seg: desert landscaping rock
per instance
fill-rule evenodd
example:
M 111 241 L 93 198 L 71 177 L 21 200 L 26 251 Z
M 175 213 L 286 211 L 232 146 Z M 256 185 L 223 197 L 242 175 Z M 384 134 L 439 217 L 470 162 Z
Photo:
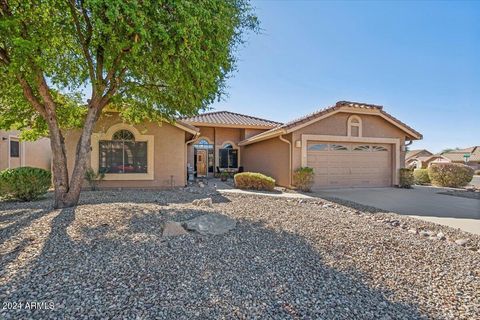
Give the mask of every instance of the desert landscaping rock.
M 172 221 L 167 221 L 164 226 L 163 232 L 162 235 L 164 237 L 172 237 L 184 235 L 188 234 L 188 232 L 184 229 L 180 223 Z
M 469 241 L 469 239 L 457 239 L 459 240 L 455 240 L 455 243 L 461 246 L 465 246 Z
M 192 201 L 192 204 L 196 206 L 200 206 L 213 207 L 213 205 L 212 198 L 206 198 L 204 199 L 196 199 Z
M 470 245 L 479 248 L 480 237 L 454 229 L 349 203 L 331 202 L 318 198 L 298 203 L 289 199 L 235 194 L 217 195 L 208 184 L 203 188 L 193 185 L 187 191 L 107 191 L 82 193 L 80 204 L 76 208 L 57 210 L 52 209 L 52 195 L 41 201 L 26 203 L 0 202 L 0 302 L 36 301 L 54 304 L 53 310 L 0 309 L 0 319 L 231 319 L 477 319 L 480 312 L 480 298 L 477 291 L 480 286 L 480 252 L 466 249 Z M 182 223 L 200 217 L 222 215 L 236 222 L 235 230 L 217 236 L 203 235 L 192 231 L 188 236 L 170 237 L 167 242 L 161 233 L 168 221 Z M 450 241 L 435 241 L 408 230 L 430 230 L 437 236 L 441 231 Z M 193 199 L 213 197 L 213 208 L 192 205 Z M 454 244 L 453 239 L 470 239 L 465 247 Z M 395 220 L 407 227 L 393 227 L 388 221 Z
M 445 240 L 446 238 L 445 234 L 443 232 L 439 232 L 436 236 L 437 238 L 441 240 Z
M 192 230 L 204 235 L 221 235 L 235 228 L 236 224 L 236 221 L 227 217 L 223 215 L 217 214 L 206 214 L 185 222 L 184 224 L 187 230 Z

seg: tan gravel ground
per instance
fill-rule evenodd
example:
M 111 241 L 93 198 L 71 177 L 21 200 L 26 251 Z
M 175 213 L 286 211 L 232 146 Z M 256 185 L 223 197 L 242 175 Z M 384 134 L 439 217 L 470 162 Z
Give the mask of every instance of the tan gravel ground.
M 425 318 L 448 319 L 478 319 L 480 314 L 480 237 L 449 228 L 348 203 L 339 204 L 321 199 L 290 199 L 245 195 L 220 195 L 207 187 L 173 191 L 111 191 L 83 192 L 80 206 L 73 209 L 51 210 L 51 194 L 44 200 L 31 203 L 0 202 L 0 298 L 2 319 L 37 318 L 178 319 L 205 318 L 276 319 L 412 319 Z M 163 224 L 169 220 L 181 222 L 211 212 L 223 213 L 237 221 L 237 228 L 221 236 L 204 236 L 192 233 L 174 238 L 161 238 Z M 214 208 L 193 206 L 191 200 L 212 196 Z M 463 247 L 454 242 L 459 239 L 469 239 Z

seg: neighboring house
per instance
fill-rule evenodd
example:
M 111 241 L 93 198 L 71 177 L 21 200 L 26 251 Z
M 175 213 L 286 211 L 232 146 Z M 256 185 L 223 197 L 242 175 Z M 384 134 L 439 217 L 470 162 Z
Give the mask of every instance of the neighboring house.
M 406 153 L 406 160 L 416 157 L 425 157 L 433 155 L 434 154 L 425 149 L 419 149 L 417 150 L 408 150 Z
M 409 150 L 406 152 L 405 161 L 406 167 L 419 169 L 424 167 L 425 164 L 424 161 L 434 154 L 425 149 L 419 149 L 417 150 Z
M 43 168 L 50 171 L 51 165 L 51 155 L 50 142 L 48 138 L 42 138 L 36 141 L 20 141 L 19 136 L 21 131 L 4 131 L 0 130 L 0 171 L 9 168 L 13 168 L 26 166 Z
M 235 170 L 241 167 L 246 171 L 256 171 L 272 176 L 280 186 L 291 186 L 293 171 L 302 166 L 314 167 L 315 173 L 315 188 L 358 187 L 377 187 L 398 185 L 398 170 L 405 165 L 405 142 L 423 138 L 421 134 L 384 111 L 382 106 L 342 101 L 335 105 L 286 124 L 226 111 L 207 113 L 179 120 L 173 124 L 148 122 L 140 125 L 128 125 L 123 123 L 117 113 L 107 112 L 100 117 L 92 136 L 90 164 L 94 170 L 102 170 L 107 173 L 100 186 L 109 187 L 163 188 L 186 185 L 188 167 L 200 177 L 211 176 L 216 172 L 226 170 Z M 80 132 L 75 129 L 66 135 L 67 154 L 70 171 L 73 166 L 75 148 Z
M 425 149 L 420 149 L 418 150 L 411 150 L 407 151 L 406 155 L 405 160 L 406 167 L 410 168 L 419 169 L 424 169 L 428 167 L 432 161 L 436 160 L 441 161 L 442 155 L 435 155 L 429 151 Z
M 474 146 L 468 148 L 462 149 L 458 149 L 447 152 L 441 154 L 442 158 L 434 161 L 431 163 L 443 163 L 448 162 L 465 164 L 471 167 L 475 170 L 480 169 L 480 146 Z

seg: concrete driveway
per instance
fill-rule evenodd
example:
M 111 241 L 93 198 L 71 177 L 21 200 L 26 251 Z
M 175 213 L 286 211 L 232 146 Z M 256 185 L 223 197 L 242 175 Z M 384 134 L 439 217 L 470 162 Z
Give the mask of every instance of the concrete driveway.
M 480 200 L 465 198 L 442 194 L 438 194 L 442 189 L 426 187 L 416 187 L 412 189 L 384 188 L 365 188 L 345 189 L 327 190 L 316 193 L 321 197 L 324 196 L 342 199 L 404 215 L 413 216 L 417 218 L 461 229 L 470 233 L 480 234 Z

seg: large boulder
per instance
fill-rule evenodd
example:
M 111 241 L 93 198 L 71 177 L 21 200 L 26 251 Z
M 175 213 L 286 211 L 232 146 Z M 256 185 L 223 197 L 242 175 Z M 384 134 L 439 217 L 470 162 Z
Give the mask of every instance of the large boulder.
M 184 225 L 187 230 L 192 230 L 204 235 L 220 235 L 225 233 L 235 228 L 236 224 L 236 221 L 232 219 L 222 215 L 216 214 L 206 214 L 185 222 Z

